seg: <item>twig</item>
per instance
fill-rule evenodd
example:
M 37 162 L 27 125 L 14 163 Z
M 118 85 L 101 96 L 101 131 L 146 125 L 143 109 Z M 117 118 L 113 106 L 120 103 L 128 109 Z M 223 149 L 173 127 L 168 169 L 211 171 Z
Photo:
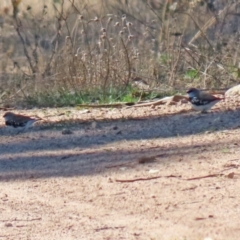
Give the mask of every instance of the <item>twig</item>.
M 145 181 L 155 179 L 162 178 L 162 176 L 154 176 L 156 177 L 144 178 L 139 178 L 127 180 L 116 179 L 115 181 L 118 182 L 130 182 L 141 181 Z
M 16 225 L 16 227 L 27 227 L 29 225 Z
M 124 166 L 130 166 L 134 164 L 132 163 L 122 163 L 124 164 L 119 164 L 107 166 L 104 167 L 106 168 L 112 168 Z
M 88 108 L 111 108 L 109 107 L 120 108 L 126 106 L 128 106 L 132 104 L 133 104 L 135 103 L 130 103 L 124 102 L 126 103 L 122 102 L 124 103 L 120 103 L 104 104 L 80 104 L 76 105 L 79 107 Z
M 61 19 L 59 18 L 57 18 L 58 25 L 56 34 L 55 35 L 51 41 L 51 43 L 53 47 L 53 49 L 50 57 L 48 61 L 45 66 L 45 68 L 42 74 L 43 77 L 48 76 L 50 75 L 51 69 L 51 64 L 53 61 L 54 57 L 56 53 L 56 48 L 58 44 L 62 27 L 61 23 Z
M 213 174 L 202 176 L 190 178 L 185 179 L 183 180 L 188 180 L 188 181 L 192 180 L 196 180 L 200 179 L 207 178 L 215 177 L 224 176 L 224 174 L 216 173 L 218 174 Z
M 155 101 L 140 103 L 136 104 L 132 106 L 127 107 L 127 108 L 134 107 L 134 108 L 139 107 L 155 106 L 159 105 L 166 104 L 170 101 L 177 102 L 180 100 L 184 99 L 188 101 L 188 97 L 180 95 L 174 95 L 167 98 L 163 98 L 159 100 Z
M 180 41 L 179 47 L 177 55 L 177 58 L 174 62 L 172 68 L 170 72 L 169 83 L 172 85 L 170 86 L 174 86 L 174 77 L 176 73 L 178 64 L 179 63 L 182 50 L 181 48 L 182 40 L 184 38 L 180 37 L 179 41 Z
M 198 38 L 202 35 L 203 36 L 205 37 L 209 44 L 209 40 L 206 37 L 206 32 L 211 26 L 217 22 L 217 18 L 221 17 L 222 16 L 227 15 L 228 11 L 230 11 L 234 9 L 237 5 L 239 3 L 235 2 L 237 3 L 231 4 L 233 5 L 229 4 L 222 10 L 221 10 L 217 16 L 214 16 L 207 21 L 202 28 L 199 26 L 192 16 L 193 15 L 188 14 L 194 22 L 199 29 L 199 30 L 189 42 L 188 44 L 190 45 L 191 44 Z M 211 43 L 210 46 L 212 46 Z
M 201 217 L 197 217 L 193 220 L 199 221 L 200 220 L 205 220 L 207 218 Z
M 142 178 L 130 179 L 122 180 L 124 179 L 117 179 L 114 181 L 119 182 L 123 182 L 121 183 L 126 182 L 131 182 L 140 181 L 144 181 L 156 179 L 164 177 L 167 178 L 172 178 L 170 177 L 174 178 L 178 178 L 182 176 L 169 175 L 167 176 L 158 176 L 146 178 Z
M 17 33 L 19 37 L 23 47 L 24 53 L 28 61 L 28 62 L 33 74 L 37 73 L 36 72 L 36 70 L 32 63 L 32 60 L 28 52 L 27 47 L 26 48 L 25 42 L 20 30 L 21 24 L 20 20 L 19 22 L 17 18 L 15 18 L 16 27 L 15 28 Z
M 94 229 L 96 232 L 105 230 L 114 229 L 122 229 L 126 227 L 124 226 L 114 227 L 110 227 L 106 226 L 105 227 L 99 228 Z
M 15 236 L 17 235 L 19 238 L 19 235 L 17 234 L 13 234 L 9 235 L 0 235 L 0 239 L 1 238 L 5 237 L 6 239 L 6 237 Z
M 35 221 L 43 219 L 40 217 L 39 218 L 25 219 L 23 220 L 19 219 L 5 220 L 0 220 L 0 222 L 6 222 L 19 221 Z
M 227 171 L 233 169 L 233 168 L 236 169 L 237 168 L 238 169 L 239 168 L 239 164 L 232 164 L 225 167 L 228 167 L 224 169 L 220 172 L 222 172 Z
M 120 38 L 122 45 L 124 49 L 127 61 L 128 71 L 128 78 L 126 82 L 125 80 L 126 86 L 127 86 L 131 77 L 131 63 L 129 57 L 129 56 L 126 45 L 125 46 L 124 42 L 122 38 Z

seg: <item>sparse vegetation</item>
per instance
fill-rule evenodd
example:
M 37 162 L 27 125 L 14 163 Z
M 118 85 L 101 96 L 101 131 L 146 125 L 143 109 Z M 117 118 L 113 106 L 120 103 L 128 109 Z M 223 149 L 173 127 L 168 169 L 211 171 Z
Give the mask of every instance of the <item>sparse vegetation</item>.
M 234 85 L 238 81 L 239 73 L 238 30 L 237 17 L 233 13 L 240 7 L 238 2 L 221 1 L 222 7 L 211 6 L 204 1 L 143 1 L 129 1 L 117 0 L 95 1 L 54 0 L 47 3 L 43 1 L 29 1 L 13 0 L 11 4 L 3 6 L 1 17 L 1 38 L 2 52 L 1 56 L 0 105 L 49 106 L 70 106 L 82 103 L 97 103 L 121 101 L 131 102 L 163 95 L 178 91 L 183 92 L 189 86 L 204 88 L 219 88 Z M 146 94 L 132 86 L 133 79 L 137 77 L 143 79 L 150 86 Z

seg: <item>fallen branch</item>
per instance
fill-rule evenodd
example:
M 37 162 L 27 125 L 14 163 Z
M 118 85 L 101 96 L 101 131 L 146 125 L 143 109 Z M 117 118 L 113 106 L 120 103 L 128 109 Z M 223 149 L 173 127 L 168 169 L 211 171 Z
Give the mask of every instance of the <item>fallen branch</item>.
M 143 107 L 152 106 L 164 104 L 166 101 L 163 101 L 161 98 L 160 100 L 148 102 L 146 103 L 141 103 L 135 104 L 131 106 L 130 106 L 127 108 L 134 107 Z
M 120 108 L 126 106 L 130 106 L 136 104 L 132 102 L 129 103 L 125 102 L 127 103 L 122 102 L 124 103 L 120 103 L 104 104 L 78 104 L 77 107 L 88 108 L 111 108 L 109 107 Z
M 152 101 L 145 103 L 146 102 L 140 103 L 138 103 L 132 106 L 131 106 L 127 108 L 134 107 L 141 107 L 154 106 L 166 104 L 168 105 L 172 103 L 175 105 L 176 104 L 180 101 L 183 100 L 188 101 L 188 97 L 180 95 L 172 95 L 174 96 L 166 97 L 156 101 Z

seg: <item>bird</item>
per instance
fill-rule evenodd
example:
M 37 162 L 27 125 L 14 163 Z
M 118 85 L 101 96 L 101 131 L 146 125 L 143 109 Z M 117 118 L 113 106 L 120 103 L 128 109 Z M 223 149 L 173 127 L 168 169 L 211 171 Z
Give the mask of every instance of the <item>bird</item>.
M 212 108 L 215 104 L 224 99 L 225 98 L 219 98 L 212 95 L 206 92 L 201 91 L 195 88 L 191 88 L 187 91 L 188 97 L 189 95 L 189 100 L 193 108 L 194 109 L 203 113 L 205 113 Z
M 3 116 L 5 120 L 5 124 L 6 126 L 10 126 L 14 128 L 20 129 L 24 131 L 31 127 L 35 122 L 42 120 L 41 118 L 35 118 L 19 114 L 16 114 L 12 112 L 6 112 Z

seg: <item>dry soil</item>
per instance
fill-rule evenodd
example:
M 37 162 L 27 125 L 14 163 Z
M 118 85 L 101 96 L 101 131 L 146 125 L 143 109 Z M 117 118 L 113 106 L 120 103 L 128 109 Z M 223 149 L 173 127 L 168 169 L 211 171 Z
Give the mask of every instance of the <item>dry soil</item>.
M 51 109 L 16 110 L 14 112 L 32 116 L 36 115 L 45 119 L 26 132 L 17 133 L 14 129 L 6 128 L 2 118 L 0 124 L 0 239 L 20 239 L 49 240 L 53 239 L 114 240 L 126 239 L 161 240 L 229 240 L 240 239 L 240 155 L 240 112 L 237 101 L 228 100 L 218 104 L 207 114 L 202 114 L 192 111 L 188 104 L 139 108 L 115 109 L 81 109 L 73 108 Z

